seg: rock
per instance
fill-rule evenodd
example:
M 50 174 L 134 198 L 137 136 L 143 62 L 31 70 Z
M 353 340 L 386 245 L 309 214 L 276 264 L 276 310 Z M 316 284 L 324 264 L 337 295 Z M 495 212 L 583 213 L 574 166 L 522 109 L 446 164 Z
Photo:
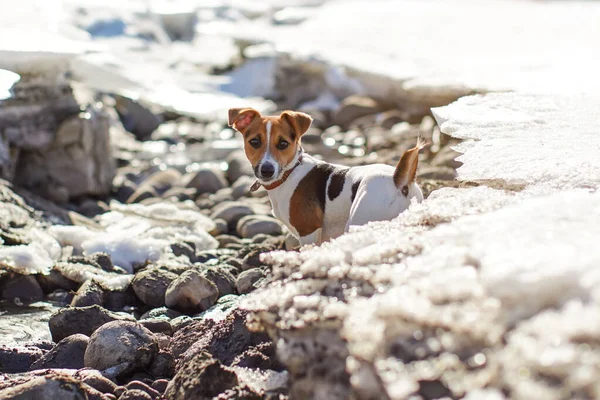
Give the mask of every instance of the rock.
M 254 177 L 254 172 L 251 164 L 245 155 L 244 150 L 241 150 L 232 152 L 227 158 L 226 161 L 228 163 L 227 178 L 231 183 L 235 182 L 242 176 L 247 176 Z
M 85 199 L 82 203 L 78 205 L 77 210 L 79 213 L 89 218 L 92 218 L 97 215 L 102 214 L 108 211 L 109 209 L 108 205 L 102 201 L 98 201 L 90 199 Z
M 212 221 L 215 223 L 215 228 L 210 232 L 209 232 L 212 236 L 216 237 L 225 234 L 229 232 L 228 223 L 224 220 L 219 218 Z
M 199 353 L 208 352 L 216 359 L 225 365 L 231 365 L 238 356 L 251 348 L 264 343 L 271 343 L 269 336 L 263 332 L 250 332 L 246 324 L 249 312 L 234 307 L 224 319 L 216 322 L 208 318 L 201 320 L 194 320 L 187 325 L 177 330 L 173 337 L 171 351 L 176 360 L 186 360 Z
M 227 390 L 237 386 L 238 382 L 236 374 L 228 368 L 223 366 L 219 361 L 211 358 L 210 354 L 206 353 L 200 353 L 183 363 L 173 379 L 169 384 L 166 391 L 166 398 L 173 400 L 196 400 L 211 399 L 216 396 Z
M 117 399 L 122 400 L 153 400 L 153 397 L 146 392 L 142 390 L 136 389 L 128 389 Z
M 280 222 L 273 218 L 265 216 L 254 215 L 244 217 L 239 220 L 237 226 L 237 231 L 240 236 L 244 238 L 251 238 L 259 234 L 263 234 L 276 236 L 283 234 L 283 227 Z
M 100 285 L 96 282 L 92 280 L 88 280 L 81 285 L 71 302 L 71 306 L 76 307 L 83 307 L 95 305 L 103 305 L 104 301 L 104 291 Z
M 208 197 L 217 204 L 220 203 L 227 201 L 233 201 L 233 198 L 232 193 L 233 193 L 232 189 L 228 187 L 225 187 L 212 194 Z
M 214 193 L 221 189 L 227 187 L 227 181 L 223 172 L 223 171 L 213 167 L 205 167 L 193 172 L 189 173 L 183 176 L 180 182 L 181 186 L 188 188 L 195 188 L 198 194 L 209 193 Z
M 446 180 L 453 181 L 457 176 L 457 172 L 453 168 L 440 166 L 438 167 L 423 167 L 418 170 L 417 178 L 423 179 Z
M 140 184 L 140 189 L 149 187 L 153 188 L 155 192 L 159 195 L 163 194 L 173 187 L 173 185 L 181 179 L 182 175 L 177 169 L 172 168 L 168 168 L 164 170 L 160 170 L 156 172 L 151 175 Z
M 103 376 L 99 371 L 91 369 L 82 369 L 75 374 L 75 377 L 79 379 L 82 382 L 92 387 L 102 393 L 109 394 L 114 394 L 116 390 L 117 385 L 109 379 Z
M 377 102 L 371 98 L 358 95 L 352 95 L 345 98 L 337 111 L 333 115 L 333 123 L 347 129 L 352 121 L 360 117 L 377 113 L 383 111 Z
M 269 342 L 265 342 L 255 346 L 251 347 L 236 357 L 231 366 L 254 369 L 282 371 L 286 368 L 277 360 L 273 343 Z
M 170 309 L 166 307 L 161 307 L 152 309 L 143 314 L 140 318 L 141 320 L 145 319 L 158 318 L 165 318 L 172 319 L 182 315 L 181 313 L 175 310 Z
M 142 306 L 143 304 L 135 294 L 133 290 L 131 285 L 123 290 L 106 291 L 105 296 L 104 307 L 109 310 L 114 311 L 122 311 L 129 307 L 133 307 Z
M 231 186 L 233 199 L 236 200 L 249 194 L 251 186 L 254 184 L 255 180 L 252 176 L 243 175 L 238 178 Z
M 217 286 L 219 294 L 218 297 L 220 297 L 235 293 L 235 279 L 233 275 L 227 270 L 223 268 L 215 267 L 208 267 L 200 270 L 201 274 Z
M 151 387 L 157 391 L 161 394 L 164 394 L 169 383 L 170 382 L 166 379 L 157 379 L 152 383 Z
M 74 296 L 71 292 L 66 291 L 62 289 L 58 289 L 53 292 L 46 295 L 46 299 L 47 301 L 63 307 L 70 304 Z
M 129 390 L 140 390 L 148 394 L 153 399 L 155 399 L 160 396 L 161 393 L 160 393 L 146 384 L 140 381 L 134 381 L 136 380 L 129 382 L 125 387 Z
M 239 238 L 235 236 L 226 234 L 223 234 L 216 236 L 216 240 L 217 239 L 219 243 L 219 247 L 221 248 L 225 247 L 230 244 L 241 244 L 241 242 Z
M 134 134 L 138 140 L 145 140 L 149 138 L 154 130 L 159 126 L 163 119 L 157 115 L 144 105 L 132 99 L 120 96 L 115 96 L 115 107 L 126 130 Z
M 239 294 L 245 294 L 250 292 L 257 288 L 257 283 L 266 276 L 265 272 L 260 268 L 254 268 L 241 272 L 236 281 L 236 289 Z
M 443 147 L 431 160 L 430 163 L 431 166 L 440 166 L 447 167 L 457 170 L 461 165 L 462 167 L 462 162 L 455 159 L 462 154 L 452 149 L 450 146 Z
M 175 373 L 175 361 L 173 355 L 169 352 L 163 351 L 161 350 L 155 357 L 153 361 L 148 370 L 155 378 L 172 378 Z
M 167 319 L 160 319 L 154 318 L 156 319 L 148 319 L 142 320 L 140 318 L 139 323 L 153 333 L 162 333 L 169 336 L 173 334 L 173 327 Z
M 84 360 L 85 366 L 100 370 L 104 370 L 124 364 L 125 368 L 119 375 L 137 370 L 146 368 L 151 364 L 153 359 L 158 352 L 158 345 L 156 339 L 152 333 L 138 323 L 129 321 L 113 321 L 102 326 L 94 332 L 90 338 L 88 346 L 85 352 Z
M 97 329 L 101 326 L 112 321 L 133 321 L 132 317 L 119 314 L 109 311 L 99 306 L 95 305 L 87 307 L 76 307 L 60 309 L 50 317 L 49 326 L 53 341 L 58 342 L 66 337 L 79 333 L 89 336 Z
M 140 203 L 148 199 L 153 199 L 159 197 L 159 195 L 153 187 L 147 186 L 142 186 L 136 189 L 136 190 L 126 201 L 127 204 Z
M 162 198 L 166 200 L 177 202 L 181 202 L 189 200 L 194 200 L 197 194 L 196 190 L 192 188 L 173 187 L 162 194 Z
M 241 202 L 236 202 L 232 201 L 230 202 L 224 202 L 214 207 L 212 211 L 211 218 L 214 220 L 218 219 L 222 219 L 226 221 L 228 225 L 230 231 L 234 231 L 239 220 L 243 217 L 254 214 L 254 210 L 249 206 Z
M 302 136 L 302 143 L 314 144 L 318 144 L 322 142 L 322 140 L 321 136 L 323 132 L 322 130 L 313 126 L 311 126 Z
M 171 307 L 186 312 L 194 313 L 204 311 L 212 306 L 217 300 L 219 293 L 217 286 L 196 270 L 188 270 L 172 281 L 165 293 L 165 302 L 167 307 Z
M 171 245 L 171 249 L 174 255 L 178 257 L 182 255 L 186 257 L 191 261 L 195 259 L 195 255 L 196 251 L 194 243 L 184 242 L 179 242 Z
M 1 294 L 1 298 L 5 300 L 13 300 L 18 299 L 23 302 L 34 302 L 43 300 L 44 294 L 39 284 L 34 276 L 30 275 L 15 275 L 3 284 Z
M 129 180 L 125 180 L 121 185 L 115 186 L 116 190 L 115 196 L 118 201 L 122 203 L 126 203 L 132 196 L 136 191 L 137 185 Z
M 39 348 L 33 346 L 23 347 L 17 347 L 13 348 L 2 345 L 0 348 L 0 373 L 20 373 L 28 371 L 32 365 L 43 356 L 44 352 Z
M 165 294 L 170 284 L 177 278 L 176 274 L 166 269 L 154 266 L 150 266 L 139 271 L 134 277 L 132 281 L 132 286 L 135 293 L 138 298 L 147 305 L 153 307 L 160 307 L 165 305 Z
M 67 337 L 58 342 L 54 348 L 32 364 L 31 369 L 60 368 L 79 369 L 84 367 L 84 354 L 89 341 L 89 337 L 82 334 L 76 334 Z
M 53 374 L 55 375 L 41 376 L 34 377 L 22 383 L 0 390 L 0 398 L 4 400 L 30 400 L 47 399 L 74 400 L 89 399 L 93 398 L 98 399 L 102 399 L 102 394 L 71 377 L 63 374 Z

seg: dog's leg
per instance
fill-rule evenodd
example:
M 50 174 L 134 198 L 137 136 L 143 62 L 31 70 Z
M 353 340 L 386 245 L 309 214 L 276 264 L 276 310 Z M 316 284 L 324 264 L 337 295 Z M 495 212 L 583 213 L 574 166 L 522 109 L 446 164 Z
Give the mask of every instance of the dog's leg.
M 299 238 L 299 239 L 301 246 L 311 244 L 320 244 L 321 242 L 321 229 L 316 229 L 313 233 Z

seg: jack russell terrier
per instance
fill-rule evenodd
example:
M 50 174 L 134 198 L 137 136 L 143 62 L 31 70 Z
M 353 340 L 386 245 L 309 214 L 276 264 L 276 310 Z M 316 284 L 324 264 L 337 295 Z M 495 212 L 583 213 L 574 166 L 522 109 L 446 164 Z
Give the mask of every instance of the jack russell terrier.
M 420 202 L 423 198 L 422 191 L 415 181 L 419 150 L 426 145 L 419 140 L 416 146 L 406 151 L 396 167 L 382 164 L 348 167 L 326 163 L 303 152 L 299 139 L 310 127 L 313 118 L 301 112 L 285 111 L 278 116 L 263 116 L 253 108 L 234 108 L 229 110 L 229 125 L 243 135 L 245 154 L 251 163 L 257 180 L 250 190 L 257 190 L 261 185 L 267 190 L 275 216 L 282 221 L 299 240 L 301 244 L 319 244 L 342 235 L 353 225 L 362 225 L 371 221 L 391 220 L 408 208 L 413 198 Z

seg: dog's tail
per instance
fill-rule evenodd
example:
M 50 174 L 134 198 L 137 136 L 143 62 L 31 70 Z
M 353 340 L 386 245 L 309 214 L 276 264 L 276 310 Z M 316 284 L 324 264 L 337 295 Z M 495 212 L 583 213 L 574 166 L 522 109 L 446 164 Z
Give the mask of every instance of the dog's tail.
M 408 186 L 415 180 L 418 163 L 418 154 L 421 149 L 429 145 L 429 142 L 425 141 L 420 136 L 417 140 L 417 144 L 412 148 L 407 150 L 402 156 L 396 167 L 393 177 L 396 187 L 404 192 L 408 193 Z

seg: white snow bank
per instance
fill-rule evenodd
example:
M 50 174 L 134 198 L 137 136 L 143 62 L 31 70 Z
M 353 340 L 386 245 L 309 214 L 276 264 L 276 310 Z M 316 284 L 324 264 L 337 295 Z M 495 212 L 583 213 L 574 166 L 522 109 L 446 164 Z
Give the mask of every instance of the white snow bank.
M 35 242 L 27 245 L 9 246 L 0 246 L 0 267 L 15 271 L 21 274 L 38 274 L 36 273 L 48 274 L 53 266 L 53 261 L 43 247 Z
M 534 93 L 595 93 L 600 89 L 600 81 L 596 78 L 600 65 L 600 58 L 596 57 L 599 35 L 600 3 L 587 1 L 543 2 L 511 0 L 459 1 L 384 0 L 375 2 L 364 0 L 330 2 L 315 11 L 315 16 L 298 26 L 280 28 L 258 27 L 250 32 L 259 40 L 274 42 L 279 50 L 301 58 L 317 57 L 333 65 L 342 65 L 363 73 L 383 76 L 402 82 L 405 90 L 428 92 L 433 89 L 458 88 L 494 90 L 515 90 Z M 249 35 L 245 30 L 237 35 Z
M 503 93 L 464 97 L 448 106 L 432 109 L 442 132 L 464 140 L 456 149 L 463 154 L 457 159 L 464 163 L 458 170 L 459 179 L 470 180 L 491 180 L 496 179 L 557 189 L 574 188 L 600 188 L 600 138 L 598 127 L 600 116 L 600 97 L 586 96 L 550 96 Z
M 198 251 L 216 248 L 219 244 L 207 231 L 214 229 L 214 222 L 196 211 L 177 208 L 175 205 L 161 203 L 147 206 L 137 204 L 133 205 L 121 205 L 115 202 L 111 205 L 112 211 L 99 216 L 98 221 L 105 230 L 104 232 L 94 232 L 84 227 L 76 226 L 54 226 L 50 228 L 50 233 L 64 246 L 68 245 L 84 255 L 99 252 L 105 252 L 110 255 L 113 263 L 131 273 L 136 264 L 142 264 L 148 261 L 156 261 L 171 253 L 170 245 L 179 241 L 193 242 Z
M 8 70 L 0 69 L 0 100 L 6 99 L 11 96 L 10 91 L 11 87 L 20 79 L 19 75 Z

